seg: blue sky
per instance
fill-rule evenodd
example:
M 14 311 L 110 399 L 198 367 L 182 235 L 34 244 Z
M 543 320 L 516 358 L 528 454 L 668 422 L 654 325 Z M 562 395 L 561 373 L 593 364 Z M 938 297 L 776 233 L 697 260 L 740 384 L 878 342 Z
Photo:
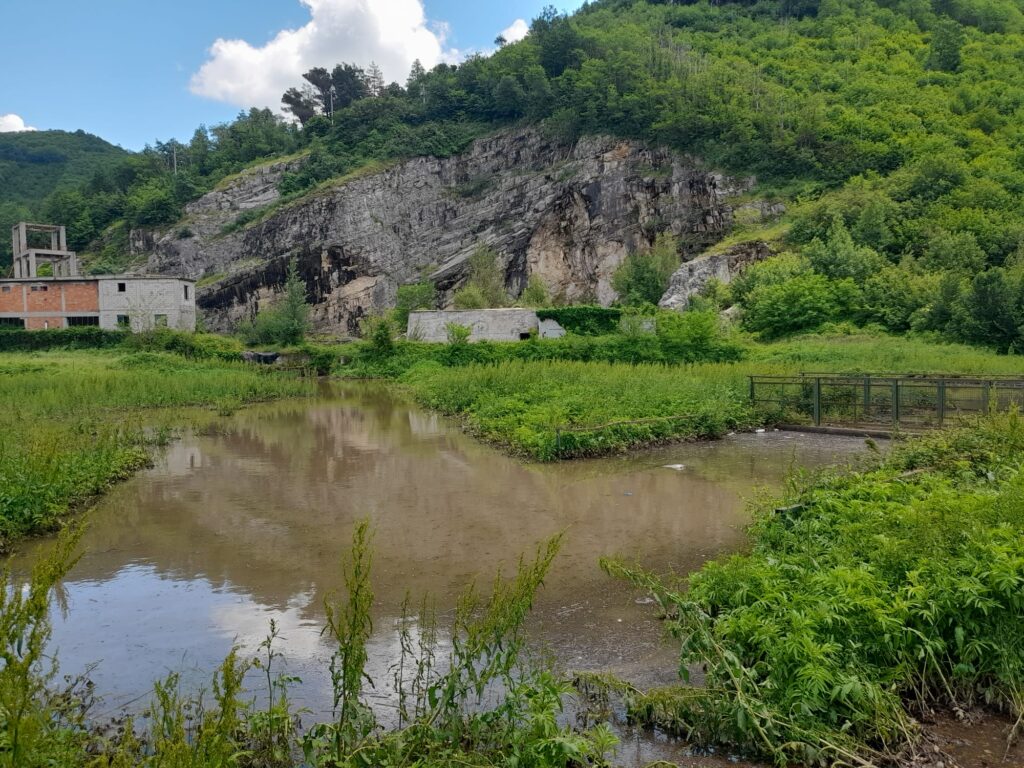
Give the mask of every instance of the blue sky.
M 499 3 L 459 0 L 184 0 L 163 4 L 133 0 L 11 0 L 4 11 L 4 39 L 0 52 L 0 130 L 24 124 L 39 129 L 82 129 L 133 150 L 157 139 L 187 139 L 200 123 L 213 124 L 233 118 L 243 104 L 275 101 L 282 83 L 292 83 L 296 68 L 345 60 L 365 64 L 373 57 L 394 80 L 413 57 L 455 60 L 469 51 L 489 49 L 495 36 L 519 19 L 530 21 L 550 0 L 509 0 Z M 551 3 L 566 11 L 582 4 L 578 0 Z M 227 44 L 211 55 L 211 47 L 217 39 L 241 42 Z

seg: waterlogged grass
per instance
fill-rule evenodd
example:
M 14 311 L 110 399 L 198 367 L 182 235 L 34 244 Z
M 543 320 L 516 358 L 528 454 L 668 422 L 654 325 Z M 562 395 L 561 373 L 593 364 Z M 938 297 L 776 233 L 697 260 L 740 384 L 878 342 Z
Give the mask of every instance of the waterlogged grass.
M 470 432 L 538 461 L 594 455 L 671 440 L 721 437 L 726 431 L 750 429 L 772 419 L 772 413 L 755 413 L 750 406 L 748 376 L 759 374 L 793 374 L 803 372 L 926 372 L 956 374 L 1024 374 L 1024 360 L 962 345 L 937 343 L 919 339 L 859 333 L 808 336 L 776 344 L 749 343 L 737 356 L 735 339 L 725 348 L 740 361 L 696 364 L 647 363 L 643 354 L 659 348 L 654 336 L 633 340 L 619 336 L 495 344 L 446 345 L 403 342 L 386 354 L 367 354 L 367 346 L 351 345 L 346 352 L 352 360 L 343 372 L 394 378 L 405 385 L 422 405 L 462 419 Z M 705 344 L 692 356 L 699 357 L 720 347 Z M 677 350 L 676 360 L 685 359 L 685 350 Z
M 643 444 L 673 439 L 718 437 L 731 430 L 751 428 L 759 422 L 749 403 L 746 379 L 739 367 L 722 364 L 683 366 L 633 365 L 603 363 L 514 361 L 497 364 L 449 368 L 426 364 L 417 366 L 401 378 L 422 405 L 462 418 L 474 434 L 539 460 L 599 454 Z
M 607 569 L 653 591 L 669 617 L 669 630 L 682 641 L 681 673 L 698 664 L 707 670 L 705 686 L 630 695 L 636 715 L 700 742 L 732 745 L 780 764 L 896 765 L 912 755 L 920 733 L 914 717 L 937 705 L 961 710 L 980 704 L 1011 714 L 1020 729 L 1024 703 L 1024 418 L 1010 413 L 952 433 L 939 433 L 897 448 L 876 470 L 793 481 L 786 498 L 759 507 L 752 530 L 753 552 L 711 563 L 681 586 L 620 563 L 604 563 Z
M 224 413 L 249 402 L 303 394 L 308 386 L 299 380 L 271 374 L 244 365 L 210 361 L 191 361 L 171 353 L 94 351 L 2 355 L 0 359 L 0 549 L 19 536 L 53 530 L 67 513 L 147 463 L 153 446 L 167 439 L 169 432 L 186 418 L 180 409 L 197 406 Z

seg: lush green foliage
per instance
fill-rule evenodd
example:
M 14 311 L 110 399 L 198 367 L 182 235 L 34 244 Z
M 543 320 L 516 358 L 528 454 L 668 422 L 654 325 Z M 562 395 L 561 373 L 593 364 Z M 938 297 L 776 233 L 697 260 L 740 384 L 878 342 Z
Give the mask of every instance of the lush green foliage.
M 309 328 L 309 315 L 310 307 L 306 298 L 306 284 L 298 271 L 296 262 L 293 258 L 289 263 L 282 293 L 270 307 L 263 308 L 251 322 L 239 324 L 238 332 L 248 344 L 292 345 L 302 343 Z
M 735 334 L 721 324 L 716 314 L 708 312 L 692 312 L 680 315 L 667 312 L 641 319 L 655 328 L 641 327 L 637 333 L 618 333 L 599 336 L 578 336 L 572 333 L 558 339 L 542 339 L 534 337 L 522 342 L 469 342 L 470 328 L 453 323 L 448 326 L 448 345 L 442 345 L 412 341 L 394 342 L 395 329 L 387 319 L 374 319 L 363 331 L 368 341 L 346 347 L 347 364 L 342 371 L 345 375 L 395 377 L 421 361 L 433 361 L 449 367 L 514 360 L 598 361 L 632 363 L 676 363 L 738 360 L 744 355 L 744 347 Z M 599 311 L 565 315 L 597 328 L 596 320 L 602 322 L 617 315 L 617 310 L 595 309 Z M 379 335 L 379 322 L 388 322 L 387 345 Z
M 602 363 L 508 361 L 491 365 L 477 365 L 449 368 L 425 363 L 413 368 L 402 379 L 422 405 L 462 417 L 471 431 L 484 439 L 498 442 L 514 451 L 541 460 L 598 454 L 662 440 L 720 436 L 729 430 L 753 427 L 757 420 L 748 403 L 746 378 L 736 369 L 720 365 L 700 365 L 686 368 Z
M 910 715 L 935 704 L 966 708 L 980 702 L 1018 716 L 1024 711 L 1024 651 L 1019 632 L 1024 616 L 1024 503 L 1021 482 L 1024 459 L 1024 421 L 1014 413 L 897 448 L 880 468 L 855 474 L 795 480 L 786 499 L 760 506 L 752 529 L 753 553 L 712 563 L 690 578 L 687 592 L 622 564 L 608 563 L 608 568 L 652 589 L 671 616 L 671 631 L 683 641 L 681 672 L 686 679 L 691 665 L 702 665 L 708 673 L 704 687 L 639 697 L 633 704 L 642 716 L 699 740 L 737 745 L 781 764 L 890 759 L 913 742 L 918 734 Z
M 679 267 L 680 262 L 677 240 L 666 232 L 657 237 L 656 241 L 651 250 L 630 254 L 613 274 L 612 285 L 618 294 L 620 302 L 628 306 L 657 305 L 667 289 L 672 275 Z
M 307 72 L 308 91 L 290 89 L 284 104 L 305 124 L 301 130 L 254 109 L 232 124 L 199 131 L 189 144 L 161 143 L 79 188 L 57 192 L 42 210 L 47 217 L 69 223 L 76 247 L 95 241 L 101 264 L 117 265 L 130 226 L 166 225 L 190 200 L 245 164 L 298 151 L 303 162 L 280 183 L 289 198 L 371 164 L 416 155 L 449 155 L 494 126 L 520 121 L 543 122 L 549 131 L 570 140 L 583 133 L 619 134 L 697 154 L 716 167 L 752 174 L 791 203 L 789 246 L 804 253 L 812 269 L 831 284 L 820 302 L 807 294 L 823 289 L 821 281 L 805 278 L 761 296 L 750 323 L 770 337 L 841 317 L 901 331 L 914 328 L 1004 349 L 1020 346 L 1017 253 L 1024 235 L 1021 113 L 1024 97 L 1018 61 L 1024 44 L 1024 14 L 1013 0 L 903 3 L 869 0 L 703 4 L 599 0 L 566 17 L 547 9 L 533 23 L 526 39 L 456 65 L 414 68 L 404 86 L 382 83 L 376 72 L 347 65 Z M 626 301 L 653 301 L 664 274 L 642 258 L 633 258 L 619 279 Z M 471 285 L 460 299 L 462 306 L 495 306 L 501 297 Z M 485 176 L 456 186 L 453 195 L 474 196 L 489 183 Z M 777 303 L 797 299 L 799 324 L 787 319 Z M 993 301 L 980 319 L 973 308 Z
M 479 246 L 468 259 L 468 277 L 464 285 L 454 294 L 453 300 L 455 309 L 477 309 L 503 307 L 509 303 L 509 297 L 505 287 L 505 277 L 501 269 L 497 255 L 493 250 L 485 246 Z
M 148 462 L 152 444 L 163 441 L 185 415 L 149 409 L 208 405 L 226 411 L 248 402 L 307 392 L 306 384 L 242 364 L 194 360 L 163 352 L 95 351 L 4 355 L 0 360 L 0 504 L 0 550 L 10 538 L 53 529 L 65 515 Z M 140 347 L 154 342 L 141 337 L 136 342 Z
M 89 326 L 35 331 L 6 328 L 0 331 L 0 352 L 17 352 L 40 351 L 56 349 L 98 349 L 122 346 L 128 338 L 128 332 L 120 330 L 106 330 Z
M 11 256 L 10 243 L 7 234 L 17 221 L 30 219 L 37 206 L 58 188 L 69 189 L 83 185 L 97 174 L 106 172 L 123 162 L 129 154 L 95 136 L 79 131 L 72 133 L 61 131 L 33 131 L 0 134 L 0 236 L 0 265 L 9 264 Z M 61 221 L 70 226 L 74 221 Z
M 397 290 L 396 305 L 394 312 L 394 318 L 395 324 L 400 331 L 404 332 L 408 326 L 409 312 L 417 310 L 436 309 L 437 293 L 435 286 L 427 281 L 399 286 Z
M 552 319 L 559 323 L 566 331 L 580 335 L 593 336 L 612 334 L 618 331 L 622 312 L 620 308 L 585 305 L 571 305 L 562 307 L 553 307 L 538 309 L 537 314 L 540 319 Z

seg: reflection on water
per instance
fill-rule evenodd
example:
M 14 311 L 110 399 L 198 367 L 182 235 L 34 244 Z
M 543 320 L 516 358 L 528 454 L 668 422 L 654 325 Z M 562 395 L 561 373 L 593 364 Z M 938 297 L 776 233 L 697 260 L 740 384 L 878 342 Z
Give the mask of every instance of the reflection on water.
M 442 608 L 476 575 L 486 584 L 499 566 L 507 572 L 541 539 L 565 531 L 565 543 L 531 618 L 531 636 L 568 668 L 610 669 L 642 683 L 673 679 L 675 653 L 660 643 L 658 623 L 628 589 L 602 575 L 596 563 L 601 554 L 626 554 L 658 570 L 690 571 L 712 556 L 743 547 L 744 499 L 760 486 L 778 486 L 791 467 L 844 462 L 863 446 L 858 440 L 776 433 L 734 436 L 716 443 L 676 445 L 622 457 L 549 466 L 525 465 L 466 437 L 445 420 L 412 407 L 380 388 L 340 387 L 314 402 L 277 403 L 248 409 L 227 420 L 217 434 L 189 437 L 171 446 L 155 467 L 115 489 L 91 516 L 82 559 L 66 581 L 67 614 L 56 617 L 53 637 L 65 672 L 73 673 L 99 661 L 92 677 L 112 710 L 145 694 L 155 677 L 181 670 L 186 685 L 203 683 L 234 642 L 253 651 L 274 618 L 281 628 L 288 670 L 304 680 L 295 697 L 316 713 L 329 705 L 327 662 L 331 650 L 320 635 L 323 599 L 339 586 L 338 564 L 356 519 L 370 517 L 374 530 L 374 587 L 377 597 L 371 668 L 382 680 L 396 653 L 395 622 L 405 590 L 436 595 Z M 34 555 L 32 548 L 15 563 L 20 568 Z

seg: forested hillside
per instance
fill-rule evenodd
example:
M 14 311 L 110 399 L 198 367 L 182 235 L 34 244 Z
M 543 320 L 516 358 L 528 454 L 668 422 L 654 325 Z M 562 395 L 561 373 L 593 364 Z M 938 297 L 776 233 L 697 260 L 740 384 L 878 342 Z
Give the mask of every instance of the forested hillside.
M 405 85 L 385 85 L 376 74 L 347 65 L 309 72 L 306 86 L 285 93 L 284 104 L 301 123 L 294 127 L 264 110 L 251 110 L 229 126 L 198 130 L 188 145 L 163 144 L 129 160 L 117 174 L 100 174 L 78 190 L 58 192 L 43 207 L 43 216 L 69 223 L 75 247 L 82 248 L 106 230 L 105 248 L 123 249 L 128 227 L 170 224 L 187 202 L 254 160 L 300 152 L 308 156 L 300 169 L 281 180 L 281 193 L 293 197 L 375 160 L 459 152 L 476 136 L 509 122 L 539 122 L 567 140 L 587 133 L 612 133 L 688 151 L 725 170 L 757 175 L 761 193 L 777 196 L 788 205 L 785 227 L 771 233 L 790 254 L 762 263 L 729 291 L 716 291 L 715 302 L 742 304 L 748 329 L 771 337 L 836 320 L 876 323 L 895 331 L 918 329 L 1006 349 L 1021 348 L 1024 320 L 1024 4 L 1019 0 L 768 0 L 752 4 L 688 4 L 606 0 L 589 4 L 569 18 L 548 10 L 532 23 L 528 37 L 493 54 L 426 72 L 416 67 Z
M 128 153 L 96 136 L 80 131 L 32 131 L 12 133 L 0 133 L 0 231 L 3 235 L 0 253 L 0 264 L 4 261 L 10 249 L 6 234 L 11 224 L 32 214 L 44 200 L 60 187 L 79 187 L 89 182 L 96 174 L 115 167 Z

